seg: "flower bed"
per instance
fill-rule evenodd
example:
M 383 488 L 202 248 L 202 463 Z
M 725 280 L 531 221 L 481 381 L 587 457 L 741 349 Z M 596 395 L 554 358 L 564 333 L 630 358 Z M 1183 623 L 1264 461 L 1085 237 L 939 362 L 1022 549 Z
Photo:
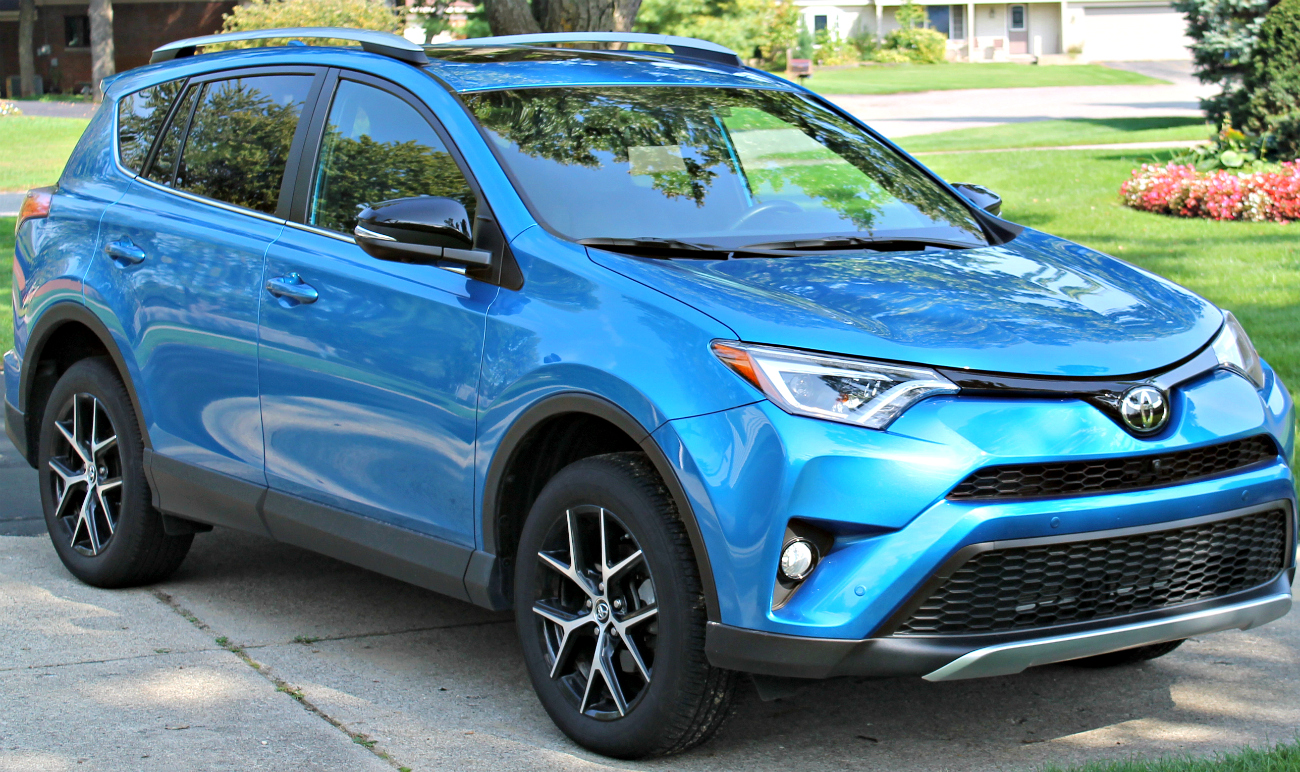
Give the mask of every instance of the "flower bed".
M 1120 194 L 1125 204 L 1136 209 L 1171 215 L 1212 219 L 1285 222 L 1300 219 L 1300 161 L 1281 163 L 1276 170 L 1243 173 L 1229 170 L 1200 173 L 1191 165 L 1145 165 L 1133 171 L 1132 177 L 1121 186 Z

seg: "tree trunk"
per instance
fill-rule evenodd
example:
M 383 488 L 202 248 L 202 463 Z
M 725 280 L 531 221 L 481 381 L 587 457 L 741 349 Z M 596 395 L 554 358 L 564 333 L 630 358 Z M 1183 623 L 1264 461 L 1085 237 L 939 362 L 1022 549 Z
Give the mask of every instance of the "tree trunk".
M 35 85 L 34 30 L 36 18 L 35 0 L 21 0 L 19 14 L 19 28 L 18 51 L 20 79 L 20 92 L 23 97 L 34 97 Z
M 541 31 L 552 32 L 600 31 L 631 31 L 642 0 L 532 0 L 531 7 L 528 0 L 485 0 L 488 19 L 494 35 L 528 34 Z
M 100 102 L 103 96 L 101 84 L 103 80 L 115 73 L 115 56 L 113 36 L 113 10 L 111 0 L 90 0 L 89 10 L 92 65 L 92 95 L 95 102 Z
M 534 16 L 527 0 L 485 0 L 485 8 L 487 19 L 493 35 L 505 35 L 528 34 L 540 32 L 541 28 Z

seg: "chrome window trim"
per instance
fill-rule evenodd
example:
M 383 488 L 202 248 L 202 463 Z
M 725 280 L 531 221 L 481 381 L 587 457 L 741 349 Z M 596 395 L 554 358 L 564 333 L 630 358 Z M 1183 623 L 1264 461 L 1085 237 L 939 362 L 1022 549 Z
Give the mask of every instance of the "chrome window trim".
M 289 220 L 285 220 L 285 224 L 289 227 L 306 232 L 324 236 L 348 243 L 356 244 L 355 238 L 349 235 L 325 229 L 312 225 Z
M 163 185 L 136 175 L 132 175 L 136 181 L 160 191 L 166 192 L 196 203 L 205 204 L 234 213 L 246 215 L 269 222 L 283 225 L 289 222 L 284 219 L 254 210 Z

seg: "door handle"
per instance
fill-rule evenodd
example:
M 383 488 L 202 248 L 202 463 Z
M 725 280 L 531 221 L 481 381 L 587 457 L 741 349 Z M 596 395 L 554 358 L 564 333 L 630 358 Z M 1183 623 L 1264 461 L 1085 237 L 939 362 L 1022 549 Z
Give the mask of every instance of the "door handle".
M 287 298 L 300 303 L 314 303 L 319 297 L 319 293 L 311 286 L 303 282 L 301 277 L 298 273 L 294 272 L 283 276 L 273 278 L 267 281 L 266 288 L 269 293 L 278 298 Z
M 104 248 L 105 253 L 109 256 L 121 267 L 126 267 L 139 264 L 147 258 L 144 251 L 135 245 L 128 239 L 124 239 L 108 243 Z

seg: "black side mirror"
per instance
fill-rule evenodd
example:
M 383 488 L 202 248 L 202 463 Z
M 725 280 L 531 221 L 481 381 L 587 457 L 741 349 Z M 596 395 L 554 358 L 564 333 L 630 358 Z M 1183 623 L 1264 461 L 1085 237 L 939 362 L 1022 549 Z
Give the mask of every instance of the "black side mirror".
M 492 261 L 492 252 L 473 249 L 473 239 L 467 210 L 461 202 L 447 197 L 420 196 L 392 200 L 369 205 L 358 216 L 358 224 L 354 229 L 354 236 L 358 245 L 368 254 L 379 259 L 412 263 L 435 263 L 442 260 L 473 266 L 490 266 Z
M 1002 198 L 984 186 L 970 183 L 952 183 L 953 187 L 966 199 L 982 209 L 996 216 L 1001 216 Z

